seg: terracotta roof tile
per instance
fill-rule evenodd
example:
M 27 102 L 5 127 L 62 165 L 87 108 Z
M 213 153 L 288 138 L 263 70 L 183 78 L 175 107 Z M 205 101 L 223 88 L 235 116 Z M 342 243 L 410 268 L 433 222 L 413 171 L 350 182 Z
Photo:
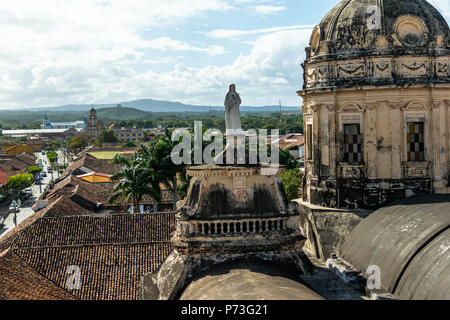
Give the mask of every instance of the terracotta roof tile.
M 38 214 L 39 218 L 27 222 L 8 242 L 11 254 L 17 255 L 15 262 L 8 260 L 0 261 L 0 268 L 12 270 L 20 263 L 23 273 L 18 274 L 14 283 L 4 280 L 0 274 L 0 297 L 12 297 L 17 294 L 16 299 L 45 298 L 54 296 L 59 299 L 72 299 L 72 295 L 79 299 L 132 300 L 139 299 L 138 285 L 142 275 L 156 271 L 173 249 L 170 238 L 175 229 L 175 214 L 131 214 L 61 217 L 48 218 L 42 209 Z M 68 277 L 67 268 L 72 265 L 79 266 L 81 273 L 81 290 L 70 290 L 66 288 Z M 21 297 L 10 287 L 25 288 L 29 277 L 36 279 L 36 288 L 44 288 L 37 294 L 33 290 L 23 289 L 24 293 Z M 48 283 L 54 283 L 70 293 L 65 293 L 54 287 L 49 287 Z M 55 205 L 47 207 L 45 212 L 50 212 Z
M 72 266 L 78 266 L 81 274 L 81 288 L 77 290 L 66 290 L 79 299 L 84 300 L 139 300 L 139 283 L 143 275 L 156 271 L 173 249 L 171 243 L 152 243 L 145 244 L 100 245 L 94 246 L 60 247 L 29 249 L 15 249 L 16 254 L 29 265 L 37 270 L 41 275 L 57 284 L 62 288 L 66 288 L 68 278 L 67 267 Z
M 166 214 L 122 214 L 98 216 L 80 216 L 45 218 L 39 219 L 20 234 L 13 244 L 13 248 L 25 248 L 48 247 L 88 245 L 111 244 L 149 243 L 158 242 L 170 242 L 171 235 L 175 228 L 175 215 L 168 213 Z
M 79 175 L 87 173 L 79 169 L 83 167 L 87 168 L 95 172 L 107 174 L 113 174 L 121 169 L 121 165 L 116 164 L 112 164 L 108 163 L 112 160 L 104 159 L 97 159 L 92 157 L 88 155 L 83 155 L 83 156 L 71 164 L 69 166 L 65 171 L 63 175 L 68 175 L 70 171 L 74 174 Z
M 77 298 L 51 281 L 45 278 L 24 262 L 16 255 L 10 252 L 9 252 L 0 257 L 0 300 L 73 300 Z

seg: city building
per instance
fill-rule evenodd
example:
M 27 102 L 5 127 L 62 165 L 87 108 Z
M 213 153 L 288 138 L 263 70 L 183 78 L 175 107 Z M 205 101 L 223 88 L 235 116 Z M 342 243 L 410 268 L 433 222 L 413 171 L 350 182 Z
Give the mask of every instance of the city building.
M 71 128 L 69 129 L 27 129 L 5 130 L 2 131 L 3 136 L 14 138 L 27 137 L 38 137 L 42 139 L 55 140 L 65 140 L 73 137 L 79 133 L 78 129 Z
M 303 163 L 304 159 L 304 138 L 303 134 L 297 133 L 291 133 L 274 140 L 274 141 L 271 142 L 272 144 L 277 143 L 279 144 L 279 148 L 281 149 L 285 149 L 289 150 L 289 151 L 296 161 Z
M 5 147 L 3 151 L 9 156 L 15 156 L 24 153 L 26 153 L 30 155 L 33 155 L 34 151 L 34 149 L 32 145 L 27 143 L 23 143 L 12 146 L 9 146 Z
M 81 121 L 67 122 L 50 122 L 47 116 L 46 114 L 42 124 L 41 125 L 41 129 L 68 129 L 73 128 L 79 130 L 77 131 L 82 131 L 86 129 L 86 120 Z
M 114 132 L 114 134 L 118 140 L 124 142 L 133 141 L 135 142 L 143 139 L 145 135 L 145 131 L 141 129 L 133 128 L 128 128 L 120 127 L 117 121 L 116 121 L 108 128 Z
M 96 137 L 100 132 L 100 127 L 99 122 L 97 118 L 96 110 L 93 107 L 90 111 L 90 115 L 88 120 L 86 129 L 88 133 L 90 133 L 92 137 Z
M 450 192 L 450 104 L 450 31 L 445 18 L 430 4 L 424 0 L 401 1 L 388 0 L 380 1 L 352 1 L 341 1 L 312 31 L 304 65 L 304 87 L 298 93 L 303 99 L 303 108 L 306 142 L 306 157 L 305 161 L 306 181 L 303 197 L 311 203 L 329 207 L 354 208 L 376 208 L 394 200 L 421 194 Z M 367 12 L 371 5 L 376 15 L 376 21 L 367 20 Z

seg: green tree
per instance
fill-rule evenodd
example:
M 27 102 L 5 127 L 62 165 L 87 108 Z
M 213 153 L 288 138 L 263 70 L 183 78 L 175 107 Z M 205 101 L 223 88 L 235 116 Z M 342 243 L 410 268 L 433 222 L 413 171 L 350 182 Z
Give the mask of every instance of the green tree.
M 292 169 L 297 168 L 297 164 L 294 157 L 289 151 L 288 149 L 280 149 L 279 154 L 279 159 L 280 165 L 282 165 L 286 167 L 286 169 Z
M 303 174 L 302 173 L 298 168 L 294 168 L 296 169 L 292 169 L 284 170 L 280 175 L 285 191 L 289 201 L 296 199 L 300 197 L 301 197 L 301 190 Z
M 16 198 L 22 190 L 26 188 L 31 187 L 33 183 L 33 175 L 31 174 L 19 174 L 21 175 L 17 175 L 9 177 L 7 181 L 7 186 L 9 190 L 13 193 Z
M 122 169 L 114 174 L 111 180 L 117 182 L 114 188 L 114 192 L 109 200 L 109 204 L 114 204 L 118 199 L 123 199 L 128 203 L 131 199 L 133 202 L 133 213 L 141 213 L 140 204 L 144 195 L 149 195 L 156 201 L 160 201 L 161 197 L 161 191 L 159 186 L 159 182 L 156 178 L 154 170 L 145 166 L 143 161 L 135 154 L 130 158 L 125 157 L 123 154 L 117 154 L 111 163 L 122 165 Z
M 47 152 L 47 157 L 50 162 L 53 163 L 57 162 L 58 156 L 59 155 L 55 152 L 53 151 L 49 151 L 51 152 Z
M 133 141 L 128 141 L 122 145 L 122 147 L 127 148 L 132 147 L 136 147 L 136 143 Z
M 114 135 L 114 131 L 109 129 L 108 130 L 104 130 L 99 133 L 97 139 L 97 145 L 102 147 L 103 143 L 114 143 L 119 141 L 117 137 Z
M 186 165 L 184 164 L 177 165 L 173 163 L 171 156 L 172 151 L 178 142 L 172 142 L 172 133 L 166 129 L 163 134 L 151 141 L 148 146 L 142 145 L 139 151 L 138 151 L 141 156 L 146 167 L 155 170 L 156 174 L 158 180 L 170 189 L 173 195 L 173 210 L 177 209 L 176 205 L 178 200 L 178 195 L 179 191 L 183 192 L 186 187 L 187 178 L 185 177 L 186 173 Z M 182 184 L 178 184 L 178 178 L 181 177 Z
M 69 147 L 76 152 L 80 151 L 88 146 L 91 140 L 91 135 L 87 132 L 80 132 L 79 134 L 72 138 L 71 142 L 69 143 Z
M 35 176 L 41 172 L 42 170 L 43 169 L 38 166 L 32 166 L 27 169 L 27 173 L 32 175 Z

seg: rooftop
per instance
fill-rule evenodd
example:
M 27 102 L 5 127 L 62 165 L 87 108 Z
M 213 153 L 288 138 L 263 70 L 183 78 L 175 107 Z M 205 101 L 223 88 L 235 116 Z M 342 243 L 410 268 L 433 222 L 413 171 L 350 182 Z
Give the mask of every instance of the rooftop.
M 0 241 L 0 248 L 9 249 L 8 253 L 0 256 L 0 270 L 11 270 L 16 267 L 14 278 L 11 278 L 10 272 L 0 272 L 0 296 L 5 295 L 10 299 L 40 299 L 54 296 L 58 299 L 77 299 L 134 300 L 139 299 L 138 284 L 142 275 L 155 271 L 172 250 L 170 236 L 175 226 L 175 214 L 132 215 L 127 214 L 91 216 L 47 217 L 43 212 L 37 217 L 23 222 L 15 232 Z M 79 266 L 82 274 L 80 291 L 66 288 L 67 276 L 67 268 L 72 265 Z M 31 278 L 38 290 L 9 290 L 11 286 L 24 289 L 30 282 Z

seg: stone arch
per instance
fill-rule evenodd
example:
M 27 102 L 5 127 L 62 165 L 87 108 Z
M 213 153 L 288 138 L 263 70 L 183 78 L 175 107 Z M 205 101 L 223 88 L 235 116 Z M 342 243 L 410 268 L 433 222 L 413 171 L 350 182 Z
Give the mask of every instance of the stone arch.
M 362 112 L 364 111 L 362 107 L 359 105 L 355 103 L 347 103 L 338 109 L 338 112 Z
M 419 101 L 413 101 L 409 103 L 402 109 L 405 111 L 426 110 L 428 110 L 432 108 L 426 103 Z

